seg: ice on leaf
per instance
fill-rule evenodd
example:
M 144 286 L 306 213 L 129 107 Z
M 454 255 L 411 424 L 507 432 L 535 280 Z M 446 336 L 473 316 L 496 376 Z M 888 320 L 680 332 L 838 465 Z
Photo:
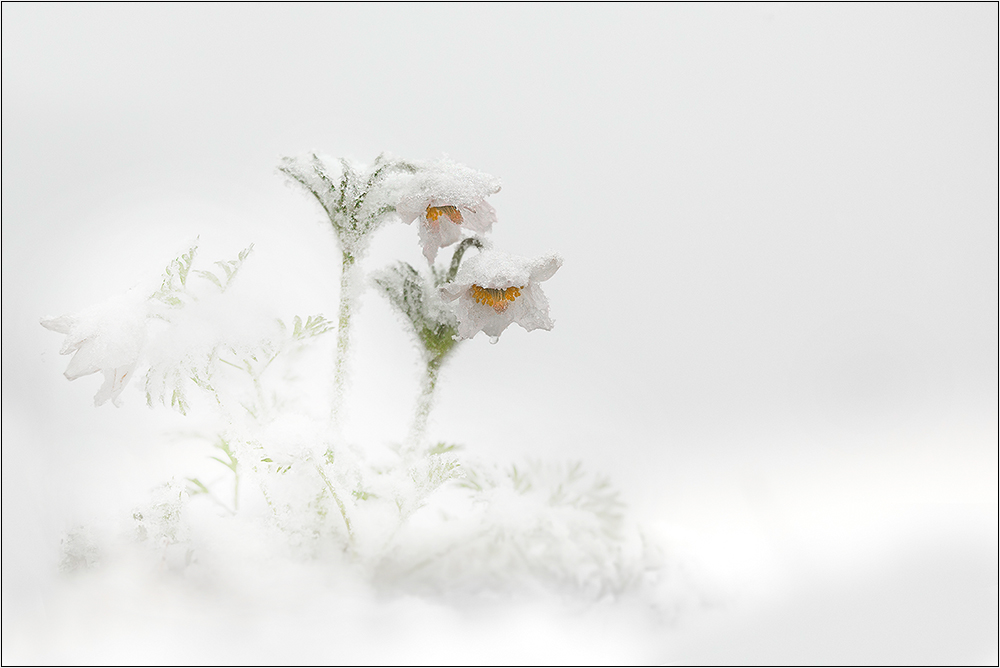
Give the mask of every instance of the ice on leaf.
M 373 282 L 410 324 L 428 361 L 437 360 L 439 364 L 453 348 L 456 342 L 454 338 L 458 323 L 449 305 L 443 302 L 440 294 L 429 277 L 420 273 L 407 263 L 401 262 L 375 273 L 372 278 Z
M 542 329 L 550 330 L 554 324 L 548 313 L 548 301 L 539 284 L 554 275 L 563 262 L 556 253 L 533 259 L 518 257 L 494 250 L 487 250 L 463 262 L 454 280 L 442 288 L 443 297 L 448 301 L 458 300 L 456 312 L 459 321 L 458 338 L 472 338 L 481 330 L 491 337 L 498 337 L 511 323 L 516 323 L 526 330 Z
M 64 374 L 70 380 L 101 371 L 104 376 L 104 382 L 95 397 L 95 405 L 100 406 L 110 399 L 116 407 L 121 404 L 119 396 L 131 380 L 146 339 L 146 320 L 149 310 L 147 298 L 138 288 L 81 313 L 41 319 L 41 324 L 48 329 L 67 335 L 59 354 L 73 355 Z
M 356 258 L 364 252 L 373 232 L 391 217 L 401 193 L 409 182 L 409 175 L 417 170 L 413 164 L 382 154 L 369 166 L 344 159 L 336 161 L 313 154 L 308 156 L 284 158 L 278 169 L 314 196 L 328 217 L 344 252 Z
M 418 164 L 418 171 L 409 180 L 396 209 L 403 222 L 409 224 L 419 219 L 419 229 L 418 233 L 424 256 L 432 264 L 439 249 L 462 240 L 465 230 L 475 233 L 488 233 L 497 219 L 495 209 L 485 199 L 500 190 L 500 183 L 497 178 L 446 160 Z
M 659 567 L 658 555 L 646 545 L 637 527 L 626 521 L 623 503 L 605 478 L 585 472 L 579 464 L 555 465 L 536 462 L 504 469 L 486 464 L 463 462 L 458 480 L 429 499 L 396 534 L 394 548 L 380 563 L 377 574 L 382 582 L 415 592 L 462 591 L 466 592 L 534 590 L 539 586 L 556 591 L 584 594 L 596 599 L 619 595 L 643 585 Z

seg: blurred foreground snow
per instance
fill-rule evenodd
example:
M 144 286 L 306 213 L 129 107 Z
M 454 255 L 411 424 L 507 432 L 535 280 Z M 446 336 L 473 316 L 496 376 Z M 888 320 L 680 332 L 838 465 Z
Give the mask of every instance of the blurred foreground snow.
M 977 431 L 955 428 L 912 438 L 909 449 L 871 457 L 862 438 L 839 443 L 852 457 L 794 458 L 776 447 L 769 460 L 774 469 L 764 476 L 711 464 L 711 452 L 680 467 L 693 482 L 673 484 L 654 493 L 636 492 L 642 503 L 629 509 L 666 553 L 664 580 L 622 595 L 597 599 L 549 590 L 450 592 L 432 577 L 420 592 L 368 584 L 368 575 L 343 560 L 308 561 L 274 540 L 263 525 L 220 516 L 209 504 L 191 505 L 188 540 L 207 546 L 189 566 L 182 544 L 165 550 L 153 543 L 112 542 L 119 547 L 98 553 L 95 544 L 135 528 L 131 522 L 97 526 L 91 544 L 85 534 L 76 536 L 77 570 L 57 575 L 57 561 L 38 562 L 40 542 L 57 553 L 53 532 L 5 550 L 4 568 L 21 572 L 23 588 L 4 592 L 4 663 L 123 663 L 546 664 L 742 664 L 837 663 L 988 664 L 996 661 L 997 583 L 996 479 L 981 457 L 994 435 L 989 426 Z M 4 443 L 18 436 L 18 421 L 4 416 Z

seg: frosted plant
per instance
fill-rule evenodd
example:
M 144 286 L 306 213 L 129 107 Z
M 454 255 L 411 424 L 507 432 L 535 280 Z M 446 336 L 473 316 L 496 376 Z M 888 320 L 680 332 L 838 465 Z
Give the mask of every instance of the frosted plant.
M 168 263 L 155 290 L 137 288 L 77 315 L 42 319 L 42 326 L 68 334 L 62 352 L 76 353 L 65 374 L 71 380 L 102 369 L 107 377 L 94 402 L 100 405 L 110 398 L 120 406 L 119 395 L 134 375 L 143 375 L 146 403 L 151 407 L 164 404 L 187 416 L 197 391 L 209 398 L 208 406 L 216 409 L 223 432 L 206 436 L 219 452 L 212 458 L 226 466 L 234 477 L 232 504 L 221 502 L 199 478 L 189 478 L 189 494 L 206 494 L 234 513 L 239 506 L 240 476 L 253 478 L 270 504 L 265 476 L 272 461 L 256 436 L 275 418 L 281 400 L 274 389 L 265 389 L 265 373 L 278 358 L 290 356 L 311 340 L 331 330 L 333 325 L 321 315 L 294 316 L 289 326 L 279 318 L 254 319 L 231 304 L 227 294 L 253 249 L 252 245 L 240 252 L 235 259 L 215 262 L 208 268 L 197 268 L 197 244 Z
M 552 328 L 553 323 L 548 314 L 548 302 L 537 283 L 550 278 L 562 263 L 562 259 L 554 255 L 530 260 L 487 249 L 487 245 L 477 237 L 467 237 L 457 246 L 448 270 L 439 270 L 431 263 L 428 274 L 421 273 L 405 262 L 375 274 L 373 281 L 408 322 L 421 350 L 425 371 L 410 438 L 411 445 L 423 438 L 441 366 L 460 340 L 470 338 L 483 330 L 496 342 L 499 335 L 510 323 L 516 322 L 527 330 Z M 473 246 L 480 250 L 479 254 L 462 262 L 466 251 Z M 449 306 L 455 299 L 459 300 L 456 309 Z
M 473 337 L 481 330 L 495 341 L 510 324 L 516 323 L 528 331 L 539 329 L 550 330 L 554 324 L 549 315 L 547 299 L 538 284 L 552 277 L 562 264 L 562 258 L 553 254 L 534 259 L 523 258 L 492 250 L 487 250 L 463 264 L 451 282 L 442 288 L 446 301 L 457 301 L 456 314 L 459 322 L 458 336 L 464 339 Z
M 660 565 L 657 553 L 645 544 L 641 534 L 625 520 L 624 506 L 606 479 L 585 473 L 580 463 L 564 466 L 530 462 L 526 466 L 502 468 L 486 464 L 468 465 L 449 493 L 423 508 L 397 537 L 396 548 L 379 562 L 379 575 L 386 584 L 426 593 L 447 590 L 471 593 L 487 590 L 503 592 L 541 587 L 571 592 L 583 592 L 594 598 L 619 594 L 643 582 Z
M 493 177 L 446 160 L 415 163 L 380 155 L 371 166 L 356 165 L 343 158 L 335 168 L 313 153 L 309 158 L 285 158 L 278 169 L 313 195 L 325 212 L 340 245 L 342 267 L 338 316 L 338 340 L 334 376 L 334 396 L 332 415 L 337 421 L 346 383 L 346 365 L 350 343 L 351 320 L 359 287 L 357 262 L 365 252 L 374 232 L 393 216 L 408 224 L 419 218 L 421 222 L 419 234 L 425 257 L 432 264 L 439 248 L 462 240 L 464 228 L 474 232 L 488 232 L 496 220 L 495 211 L 484 199 L 500 189 L 499 181 Z
M 188 493 L 175 479 L 153 490 L 150 501 L 132 509 L 132 514 L 134 538 L 135 542 L 149 550 L 159 561 L 161 566 L 175 570 L 182 570 L 193 562 L 194 550 L 189 528 L 183 519 Z
M 409 180 L 399 176 L 416 173 L 418 168 L 415 164 L 393 158 L 384 154 L 377 157 L 371 165 L 364 165 L 341 159 L 331 166 L 330 161 L 313 154 L 305 157 L 283 159 L 278 169 L 313 195 L 323 209 L 334 231 L 341 250 L 345 255 L 345 262 L 352 265 L 364 255 L 375 231 L 382 225 L 394 217 L 397 202 Z
M 496 178 L 450 161 L 442 160 L 436 162 L 420 163 L 418 171 L 408 183 L 406 190 L 397 206 L 397 212 L 404 223 L 409 224 L 416 220 L 420 220 L 418 234 L 423 253 L 429 263 L 433 263 L 440 248 L 456 243 L 465 237 L 465 231 L 476 233 L 489 233 L 497 220 L 494 208 L 486 201 L 486 197 L 500 191 L 500 182 Z
M 483 242 L 471 236 L 460 243 L 453 254 L 450 269 L 440 272 L 431 264 L 430 275 L 419 272 L 407 263 L 403 262 L 374 274 L 373 281 L 399 313 L 403 315 L 410 326 L 420 349 L 425 370 L 410 437 L 410 444 L 416 444 L 423 436 L 439 374 L 442 366 L 459 341 L 457 337 L 459 322 L 452 309 L 443 301 L 440 286 L 454 279 L 465 252 L 471 247 L 483 248 Z
M 61 538 L 60 547 L 59 570 L 64 573 L 69 573 L 93 568 L 101 563 L 101 552 L 99 543 L 86 527 L 81 527 L 69 531 Z
M 283 159 L 279 170 L 311 193 L 321 206 L 333 229 L 341 250 L 341 274 L 338 315 L 337 344 L 334 378 L 333 418 L 338 416 L 346 381 L 346 365 L 350 342 L 351 318 L 360 284 L 357 275 L 357 263 L 367 250 L 374 232 L 395 214 L 402 184 L 399 175 L 416 173 L 417 169 L 413 164 L 381 155 L 369 166 L 355 164 L 342 158 L 334 167 L 314 153 L 307 157 Z
M 501 590 L 546 587 L 600 597 L 640 585 L 655 564 L 638 531 L 627 522 L 616 494 L 602 477 L 585 475 L 579 465 L 564 467 L 534 464 L 506 469 L 465 454 L 461 446 L 426 440 L 427 423 L 441 371 L 463 341 L 483 330 L 494 342 L 512 322 L 529 331 L 554 327 L 540 283 L 552 277 L 563 263 L 558 254 L 526 259 L 494 249 L 486 237 L 498 218 L 486 199 L 500 189 L 498 179 L 448 161 L 410 162 L 380 155 L 370 166 L 312 156 L 284 159 L 278 169 L 317 200 L 333 230 L 342 270 L 336 323 L 318 314 L 283 319 L 253 311 L 254 296 L 229 289 L 243 272 L 252 270 L 250 246 L 230 260 L 200 265 L 195 244 L 170 262 L 151 289 L 140 289 L 77 315 L 43 319 L 42 325 L 67 335 L 62 352 L 75 355 L 65 375 L 71 379 L 101 370 L 106 380 L 94 401 L 118 400 L 133 375 L 142 374 L 147 405 L 168 407 L 197 420 L 195 429 L 208 452 L 203 468 L 161 489 L 152 503 L 133 509 L 133 540 L 171 569 L 182 570 L 196 562 L 203 537 L 185 527 L 189 507 L 207 508 L 229 522 L 248 518 L 282 539 L 293 555 L 335 563 L 345 560 L 383 586 L 431 592 Z M 338 414 L 345 390 L 352 318 L 366 283 L 390 301 L 417 345 L 422 378 L 412 424 L 402 444 L 348 443 L 340 434 Z M 363 280 L 362 259 L 377 229 L 392 222 L 419 223 L 417 236 L 428 266 L 396 262 Z M 333 368 L 301 363 L 308 345 L 337 328 Z M 333 377 L 332 396 L 314 392 L 292 372 L 298 364 Z M 67 542 L 67 564 L 97 564 L 99 549 L 79 537 Z M 441 248 L 454 247 L 448 263 L 434 264 Z
M 73 356 L 64 374 L 67 379 L 72 380 L 101 371 L 104 376 L 104 382 L 95 396 L 95 405 L 100 406 L 110 399 L 117 407 L 121 402 L 119 396 L 132 378 L 146 339 L 146 320 L 150 313 L 147 298 L 140 290 L 136 289 L 77 314 L 43 318 L 40 323 L 48 329 L 67 335 L 59 353 Z

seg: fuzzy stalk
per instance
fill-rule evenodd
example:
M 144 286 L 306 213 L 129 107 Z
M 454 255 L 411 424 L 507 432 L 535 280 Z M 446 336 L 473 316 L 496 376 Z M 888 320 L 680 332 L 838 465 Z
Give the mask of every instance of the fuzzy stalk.
M 421 392 L 417 399 L 415 412 L 410 434 L 410 443 L 411 447 L 419 446 L 424 437 L 429 416 L 433 403 L 434 395 L 441 366 L 445 357 L 441 356 L 429 357 L 426 364 L 424 376 L 422 380 Z
M 345 506 L 337 493 L 335 488 L 320 464 L 315 464 L 315 468 L 329 490 L 331 495 L 338 507 L 344 521 L 348 536 L 348 541 L 353 542 L 354 536 L 350 520 Z
M 479 239 L 475 237 L 470 237 L 461 241 L 457 246 L 453 254 L 451 264 L 447 273 L 440 282 L 445 283 L 453 281 L 457 274 L 462 258 L 470 246 L 482 250 L 484 246 L 483 242 Z
M 342 251 L 342 268 L 340 282 L 337 339 L 334 373 L 334 393 L 331 414 L 334 423 L 339 425 L 346 386 L 347 362 L 350 344 L 350 328 L 354 295 L 354 270 L 356 259 L 349 251 Z

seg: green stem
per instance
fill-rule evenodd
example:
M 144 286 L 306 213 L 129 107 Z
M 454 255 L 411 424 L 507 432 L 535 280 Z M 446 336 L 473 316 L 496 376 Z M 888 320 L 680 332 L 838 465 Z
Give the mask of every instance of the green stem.
M 316 469 L 329 490 L 341 513 L 348 533 L 349 540 L 353 541 L 353 533 L 350 521 L 347 514 L 346 508 L 336 491 L 330 480 L 322 468 L 319 464 L 315 464 Z
M 239 511 L 239 492 L 240 482 L 239 467 L 238 463 L 233 467 L 234 479 L 234 502 L 233 500 L 234 513 Z
M 262 454 L 265 452 L 263 448 L 258 442 L 250 441 L 244 441 L 239 438 L 231 439 L 235 446 L 233 451 L 238 469 L 240 461 L 248 462 L 252 477 L 256 481 L 261 492 L 280 529 L 282 523 L 278 510 L 268 492 L 264 479 L 256 462 L 261 458 L 253 451 L 255 450 Z M 237 473 L 236 491 L 238 493 L 239 478 Z M 234 467 L 234 473 L 238 472 Z
M 268 411 L 264 390 L 258 374 L 252 373 L 251 371 L 251 375 L 260 408 L 259 414 L 263 417 L 267 415 Z
M 449 270 L 444 279 L 443 283 L 449 283 L 453 281 L 457 274 L 459 266 L 463 256 L 470 246 L 474 246 L 481 251 L 484 245 L 478 238 L 470 237 L 461 241 L 456 248 L 453 254 L 451 264 Z
M 411 447 L 419 446 L 425 435 L 427 423 L 432 406 L 439 373 L 444 356 L 431 357 L 427 363 L 420 394 L 417 400 L 415 413 L 410 435 L 410 443 Z
M 355 258 L 351 253 L 343 250 L 342 268 L 340 286 L 337 341 L 334 376 L 334 393 L 332 411 L 332 416 L 335 422 L 339 424 L 346 383 L 346 369 L 350 338 L 350 326 L 353 298 L 354 281 L 353 273 Z

